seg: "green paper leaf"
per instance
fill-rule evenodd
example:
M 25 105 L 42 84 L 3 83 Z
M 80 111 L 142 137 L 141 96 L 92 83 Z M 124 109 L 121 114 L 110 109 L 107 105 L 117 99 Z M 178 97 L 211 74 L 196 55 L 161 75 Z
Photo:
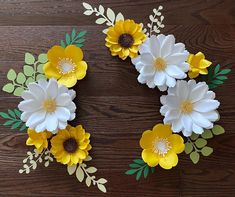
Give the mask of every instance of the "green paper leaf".
M 41 73 L 42 74 L 45 72 L 43 70 L 44 64 L 38 64 L 37 68 L 37 72 Z
M 9 115 L 3 112 L 0 112 L 0 116 L 5 119 L 11 119 Z
M 29 65 L 33 65 L 35 61 L 35 60 L 34 56 L 30 53 L 25 53 L 25 63 Z
M 222 80 L 227 80 L 229 78 L 225 76 L 217 76 L 216 79 L 220 80 L 224 81 Z
M 24 90 L 25 89 L 21 87 L 17 87 L 14 92 L 14 95 L 17 96 L 21 96 L 21 95 Z
M 220 71 L 219 74 L 221 75 L 225 75 L 230 73 L 231 71 L 231 69 L 224 69 Z
M 155 167 L 151 167 L 151 172 L 154 173 L 155 171 Z
M 18 73 L 16 81 L 18 82 L 16 83 L 23 84 L 24 84 L 26 80 L 26 79 L 25 75 L 21 72 L 19 73 Z
M 195 143 L 195 144 L 198 148 L 202 148 L 203 147 L 207 144 L 207 140 L 206 140 L 202 138 L 198 138 Z
M 36 78 L 37 81 L 41 79 L 46 79 L 45 75 L 41 74 L 38 74 Z
M 19 118 L 21 118 L 21 112 L 19 110 L 15 109 L 14 110 L 15 115 Z
M 147 165 L 144 170 L 144 178 L 147 178 L 149 171 L 149 167 Z
M 218 86 L 214 84 L 213 84 L 208 84 L 209 89 L 213 89 L 214 88 Z
M 215 67 L 214 72 L 215 76 L 219 71 L 220 69 L 220 65 L 219 64 Z
M 141 164 L 145 164 L 145 162 L 141 159 L 137 159 L 133 160 L 135 162 L 133 163 Z
M 139 170 L 136 175 L 136 179 L 137 181 L 141 179 L 140 178 L 142 174 L 142 170 Z
M 142 167 L 138 164 L 134 163 L 130 164 L 129 163 L 129 167 L 133 168 L 137 168 Z
M 212 83 L 216 85 L 219 85 L 225 83 L 223 81 L 219 80 L 212 80 Z
M 31 77 L 29 77 L 26 81 L 25 83 L 28 87 L 28 84 L 34 82 L 35 80 Z
M 83 38 L 79 39 L 74 43 L 79 43 L 77 44 L 85 42 L 85 39 Z
M 66 45 L 64 41 L 62 39 L 60 42 L 61 47 L 66 48 Z
M 205 139 L 209 139 L 213 138 L 213 135 L 211 131 L 207 129 L 204 129 L 204 131 L 201 136 Z
M 125 172 L 127 173 L 124 174 L 131 175 L 137 172 L 139 170 L 137 169 L 131 169 Z
M 15 80 L 17 75 L 16 74 L 15 70 L 11 69 L 10 69 L 7 74 L 7 79 L 11 81 L 14 81 Z
M 76 29 L 74 27 L 72 30 L 71 37 L 73 41 L 76 36 Z
M 194 164 L 197 164 L 200 158 L 200 156 L 198 152 L 195 151 L 190 154 L 190 158 Z
M 16 120 L 9 120 L 7 121 L 2 125 L 7 126 L 12 125 L 15 121 Z
M 42 63 L 43 64 L 44 64 L 48 61 L 47 56 L 48 55 L 43 53 L 39 55 L 38 58 L 38 62 Z
M 27 128 L 25 124 L 23 124 L 20 129 L 20 131 L 23 131 Z
M 13 111 L 10 109 L 8 109 L 8 113 L 12 118 L 16 118 L 16 116 L 14 112 L 15 111 Z
M 70 35 L 66 33 L 66 44 L 68 45 L 72 44 L 70 42 Z
M 2 90 L 8 93 L 12 93 L 14 90 L 15 86 L 13 84 L 9 83 L 5 84 L 7 85 L 4 85 Z
M 14 129 L 18 128 L 21 124 L 23 122 L 20 121 L 15 123 L 14 123 L 11 128 Z
M 205 147 L 202 148 L 201 152 L 203 156 L 208 156 L 212 154 L 213 152 L 213 148 L 205 146 Z
M 225 131 L 223 127 L 219 125 L 215 125 L 212 129 L 213 134 L 216 135 L 221 135 L 221 134 L 225 133 Z
M 27 76 L 32 76 L 34 72 L 34 70 L 32 66 L 25 65 L 23 68 L 24 74 Z
M 80 38 L 86 35 L 87 31 L 81 31 L 78 35 L 77 37 Z
M 189 137 L 193 140 L 195 140 L 200 136 L 198 134 L 192 133 L 193 134 Z
M 191 143 L 187 142 L 185 145 L 185 153 L 188 154 L 192 152 L 193 151 L 193 147 Z
M 76 46 L 80 48 L 84 46 L 83 44 L 76 44 Z

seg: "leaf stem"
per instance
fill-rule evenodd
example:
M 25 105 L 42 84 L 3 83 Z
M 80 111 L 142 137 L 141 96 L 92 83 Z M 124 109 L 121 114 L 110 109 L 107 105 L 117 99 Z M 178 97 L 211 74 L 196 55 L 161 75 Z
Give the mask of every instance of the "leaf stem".
M 192 145 L 196 152 L 200 152 L 200 151 L 195 145 L 189 137 L 187 138 L 189 143 Z
M 110 20 L 103 14 L 100 13 L 97 9 L 97 8 L 92 9 L 94 8 L 91 9 L 96 13 L 100 15 L 108 22 L 112 24 L 113 27 L 114 25 L 114 23 Z

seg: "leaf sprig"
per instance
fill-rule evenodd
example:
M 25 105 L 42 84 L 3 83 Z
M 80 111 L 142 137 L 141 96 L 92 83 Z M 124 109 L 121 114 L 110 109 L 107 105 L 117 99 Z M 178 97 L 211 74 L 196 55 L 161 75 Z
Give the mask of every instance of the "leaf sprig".
M 148 31 L 145 27 L 143 30 L 143 31 L 147 36 L 151 36 L 154 32 L 156 34 L 160 33 L 160 29 L 164 28 L 166 26 L 163 23 L 164 17 L 161 12 L 161 11 L 163 8 L 164 7 L 160 5 L 157 10 L 155 7 L 153 10 L 153 14 L 149 15 L 150 23 L 147 23 L 147 27 L 149 28 L 149 33 Z
M 51 157 L 51 153 L 50 153 L 49 149 L 44 149 L 40 154 L 37 149 L 34 149 L 33 152 L 29 151 L 27 153 L 28 156 L 23 160 L 23 169 L 20 169 L 19 172 L 20 174 L 24 173 L 29 174 L 31 169 L 35 170 L 37 167 L 38 163 L 42 163 L 44 160 L 44 166 L 47 167 L 48 167 L 50 162 L 53 162 L 53 157 Z
M 75 173 L 77 178 L 79 182 L 81 182 L 85 179 L 85 182 L 87 186 L 88 187 L 92 186 L 90 185 L 92 184 L 97 186 L 99 190 L 105 193 L 107 192 L 106 188 L 104 184 L 107 183 L 107 180 L 103 178 L 96 180 L 96 176 L 90 174 L 94 174 L 97 170 L 97 168 L 93 167 L 86 167 L 88 166 L 84 163 L 81 163 L 81 164 L 69 166 L 67 166 L 67 172 L 71 175 Z M 92 160 L 93 159 L 89 156 L 83 161 L 87 162 Z M 86 180 L 85 177 L 85 175 L 86 176 Z
M 21 112 L 17 109 L 8 109 L 8 113 L 0 112 L 0 116 L 7 121 L 2 124 L 5 126 L 11 126 L 11 129 L 16 129 L 21 128 L 18 130 L 23 131 L 27 128 L 26 127 L 25 123 L 22 122 L 21 117 Z
M 101 5 L 100 4 L 98 8 L 94 7 L 94 9 L 90 4 L 83 2 L 83 5 L 86 10 L 85 12 L 84 10 L 84 15 L 86 15 L 88 16 L 93 14 L 94 12 L 96 16 L 100 16 L 99 17 L 96 21 L 95 20 L 96 24 L 101 24 L 99 25 L 106 23 L 107 26 L 114 26 L 115 22 L 119 21 L 120 20 L 124 20 L 124 16 L 119 12 L 116 16 L 114 12 L 111 8 L 107 8 L 106 12 L 106 16 L 105 13 L 105 8 Z M 107 28 L 103 30 L 103 33 L 106 34 L 108 29 Z
M 219 85 L 223 84 L 225 80 L 229 79 L 227 78 L 229 77 L 225 76 L 231 72 L 231 69 L 225 68 L 226 69 L 221 69 L 221 67 L 218 63 L 218 65 L 214 66 L 216 67 L 210 66 L 208 70 L 208 74 L 206 79 L 206 83 L 207 83 L 210 89 L 212 89 L 218 86 Z
M 215 125 L 212 129 L 213 130 L 205 129 L 204 132 L 203 131 L 202 135 L 200 135 L 193 133 L 188 139 L 188 140 L 185 145 L 185 152 L 186 154 L 190 154 L 190 158 L 193 163 L 196 164 L 199 162 L 200 158 L 200 154 L 204 156 L 210 156 L 213 152 L 213 148 L 207 146 L 207 139 L 209 139 L 213 138 L 213 135 L 220 135 L 224 133 L 225 131 L 223 127 L 219 125 Z
M 80 48 L 83 46 L 84 46 L 85 39 L 84 36 L 86 35 L 87 31 L 85 31 L 77 32 L 76 28 L 73 28 L 70 34 L 68 33 L 65 34 L 65 40 L 61 40 L 60 43 L 61 47 L 65 48 L 66 46 L 74 44 L 75 45 Z
M 141 159 L 137 159 L 133 160 L 133 163 L 129 164 L 130 169 L 125 172 L 126 175 L 132 175 L 136 173 L 136 179 L 137 181 L 140 180 L 140 179 L 143 173 L 144 178 L 148 178 L 146 177 L 148 176 L 150 169 L 153 174 L 155 170 L 155 168 L 153 167 L 149 167 L 147 163 L 146 163 Z
M 34 56 L 30 53 L 25 53 L 25 64 L 23 67 L 23 72 L 16 73 L 15 69 L 10 69 L 7 74 L 7 78 L 10 82 L 4 85 L 2 89 L 4 91 L 8 93 L 13 93 L 13 95 L 17 96 L 21 96 L 22 92 L 26 89 L 28 84 L 32 82 L 38 81 L 40 79 L 45 78 L 45 76 L 43 73 L 43 65 L 48 61 L 47 58 L 47 54 L 41 54 L 38 56 L 38 60 L 36 60 Z

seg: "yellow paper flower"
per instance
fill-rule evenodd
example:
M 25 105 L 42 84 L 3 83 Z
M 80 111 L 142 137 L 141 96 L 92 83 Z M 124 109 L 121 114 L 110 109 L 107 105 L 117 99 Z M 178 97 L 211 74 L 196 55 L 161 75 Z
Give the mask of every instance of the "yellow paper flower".
M 88 152 L 92 147 L 91 148 L 89 137 L 90 139 L 90 134 L 85 132 L 81 125 L 80 125 L 76 127 L 71 127 L 69 124 L 64 130 L 60 130 L 51 140 L 51 153 L 53 154 L 57 161 L 63 164 L 72 165 L 79 163 L 82 163 L 84 159 L 88 156 Z
M 170 125 L 158 124 L 154 126 L 153 130 L 148 130 L 143 133 L 141 138 L 140 141 L 140 145 L 143 149 L 142 154 L 142 158 L 150 167 L 154 167 L 159 164 L 162 168 L 166 169 L 170 169 L 175 166 L 176 166 L 178 162 L 178 158 L 177 154 L 183 152 L 185 147 L 183 138 L 180 135 L 176 134 L 172 134 L 172 131 Z
M 59 84 L 65 85 L 67 87 L 71 87 L 75 85 L 77 81 L 82 79 L 85 77 L 87 68 L 87 64 L 83 59 L 83 54 L 82 50 L 74 45 L 69 45 L 65 48 L 60 47 L 62 46 L 54 46 L 49 50 L 47 54 L 48 56 L 48 63 L 45 64 L 43 68 L 45 75 L 49 78 L 53 78 L 57 79 Z
M 139 44 L 140 46 L 146 38 L 146 35 L 142 32 L 142 28 L 141 25 L 136 23 L 132 20 L 127 19 L 129 20 L 121 20 L 117 22 L 116 23 L 113 27 L 109 27 L 108 31 L 107 32 L 106 43 L 105 45 L 110 49 L 112 56 L 116 56 L 118 55 L 121 59 L 125 60 L 128 56 L 131 58 L 133 58 L 137 56 Z
M 46 131 L 38 133 L 36 131 L 29 128 L 27 131 L 29 137 L 28 138 L 26 142 L 26 145 L 30 146 L 34 145 L 39 152 L 41 153 L 43 149 L 47 148 L 48 146 L 48 140 L 46 140 L 52 136 L 52 134 L 50 132 Z
M 213 63 L 205 59 L 205 57 L 203 53 L 202 52 L 198 52 L 198 53 L 194 55 L 195 54 L 190 54 L 187 61 L 190 65 L 190 69 L 188 74 L 190 78 L 194 78 L 198 77 L 199 74 L 206 75 L 208 74 L 207 66 L 208 67 Z

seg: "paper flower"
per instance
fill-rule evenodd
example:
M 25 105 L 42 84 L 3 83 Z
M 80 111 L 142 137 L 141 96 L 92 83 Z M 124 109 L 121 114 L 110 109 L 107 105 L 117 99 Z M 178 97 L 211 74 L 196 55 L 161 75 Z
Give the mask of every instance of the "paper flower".
M 131 58 L 133 58 L 137 56 L 138 50 L 139 45 L 145 40 L 146 36 L 142 31 L 142 29 L 141 25 L 136 23 L 132 20 L 127 19 L 129 20 L 121 20 L 117 22 L 114 26 L 108 28 L 106 40 L 106 44 L 105 45 L 110 49 L 112 56 L 116 56 L 118 55 L 121 59 L 125 60 L 128 56 Z
M 56 136 L 54 136 L 51 140 L 51 153 L 53 154 L 57 161 L 63 164 L 72 165 L 79 163 L 83 163 L 81 162 L 88 156 L 88 152 L 92 147 L 91 148 L 89 137 L 90 139 L 90 134 L 85 132 L 81 125 L 80 125 L 76 127 L 72 127 L 68 125 L 66 129 L 62 130 L 59 131 Z
M 203 53 L 202 52 L 198 52 L 198 53 L 194 55 L 195 54 L 190 54 L 188 58 L 188 61 L 187 61 L 190 65 L 190 69 L 188 74 L 190 78 L 194 78 L 198 77 L 199 74 L 206 75 L 208 74 L 207 66 L 208 67 L 213 63 L 205 59 L 205 57 Z
M 172 134 L 172 131 L 169 125 L 158 124 L 154 126 L 153 130 L 148 130 L 143 133 L 141 138 L 140 140 L 140 144 L 141 148 L 143 148 L 142 154 L 142 158 L 150 167 L 154 167 L 159 164 L 162 168 L 166 169 L 170 169 L 175 166 L 176 166 L 178 162 L 178 158 L 177 154 L 182 153 L 185 147 L 183 138 L 180 135 L 176 134 Z
M 49 79 L 49 81 L 43 80 L 39 80 L 37 84 L 36 82 L 28 84 L 28 89 L 22 93 L 22 97 L 24 100 L 20 102 L 18 106 L 21 111 L 23 111 L 21 118 L 22 121 L 26 122 L 26 126 L 32 129 L 36 130 L 36 132 L 41 132 L 47 130 L 53 133 L 56 133 L 58 129 L 64 129 L 67 125 L 67 121 L 73 120 L 75 117 L 75 113 L 76 105 L 71 101 L 75 98 L 75 93 L 73 90 L 69 90 L 65 86 L 59 85 L 55 79 Z
M 38 133 L 34 130 L 30 129 L 27 130 L 28 136 L 28 138 L 26 142 L 26 145 L 31 146 L 35 146 L 39 153 L 41 153 L 43 149 L 47 148 L 48 146 L 48 138 L 49 138 L 53 135 L 50 132 L 46 131 Z
M 189 65 L 185 61 L 187 60 L 189 53 L 185 49 L 185 45 L 182 43 L 175 43 L 175 36 L 171 35 L 166 36 L 161 34 L 157 36 L 153 35 L 144 42 L 140 47 L 139 51 L 140 55 L 132 60 L 132 62 L 135 66 L 137 70 L 140 74 L 139 73 L 138 79 L 139 83 L 143 84 L 147 84 L 148 88 L 155 88 L 156 85 L 161 91 L 165 91 L 169 87 L 174 87 L 176 83 L 176 79 L 182 79 L 187 77 L 186 73 L 189 69 Z
M 168 88 L 168 95 L 161 96 L 160 100 L 163 105 L 160 110 L 161 114 L 165 116 L 164 121 L 165 124 L 171 124 L 174 132 L 178 132 L 182 131 L 184 136 L 191 136 L 192 132 L 199 134 L 202 134 L 204 130 L 202 129 L 209 129 L 213 127 L 213 122 L 217 120 L 219 116 L 218 112 L 216 110 L 220 104 L 215 98 L 215 93 L 212 91 L 208 91 L 208 85 L 204 82 L 200 82 L 198 83 L 194 80 L 187 81 L 179 80 L 174 88 Z
M 49 50 L 47 54 L 48 56 L 48 63 L 45 64 L 43 68 L 45 75 L 49 78 L 55 78 L 58 80 L 59 84 L 65 85 L 66 87 L 70 87 L 74 86 L 77 82 L 77 80 L 80 80 L 84 78 L 86 74 L 87 67 L 87 63 L 81 59 L 83 59 L 83 54 L 82 50 L 74 45 L 69 45 L 65 48 L 64 48 L 60 46 L 54 46 Z

